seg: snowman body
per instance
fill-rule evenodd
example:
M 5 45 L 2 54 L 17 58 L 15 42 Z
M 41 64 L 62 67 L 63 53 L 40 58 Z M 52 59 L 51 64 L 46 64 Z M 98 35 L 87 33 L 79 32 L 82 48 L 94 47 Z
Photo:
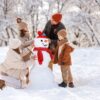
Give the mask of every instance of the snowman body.
M 32 71 L 31 69 L 30 78 L 30 82 L 31 80 L 30 84 L 31 88 L 36 89 L 47 89 L 57 87 L 57 84 L 55 82 L 54 77 L 52 72 L 48 66 L 48 65 L 51 60 L 50 54 L 46 51 L 45 50 L 41 50 L 41 52 L 43 56 L 43 60 L 41 64 L 40 64 L 38 59 L 39 59 L 38 51 L 37 49 L 35 50 L 34 48 L 33 52 L 34 58 L 34 63 Z M 49 44 L 49 42 L 48 38 L 35 38 L 34 41 L 34 47 L 37 48 L 41 48 L 45 49 L 48 48 Z
M 51 61 L 50 54 L 48 52 L 41 50 L 41 51 L 43 55 L 43 60 L 42 64 L 39 64 L 38 59 L 38 51 L 37 50 L 33 50 L 34 60 L 34 65 L 38 67 L 44 67 L 42 66 L 47 67 L 48 67 L 49 62 Z M 48 48 L 49 44 L 49 43 L 48 39 L 42 38 L 35 38 L 34 41 L 34 47 L 39 48 Z

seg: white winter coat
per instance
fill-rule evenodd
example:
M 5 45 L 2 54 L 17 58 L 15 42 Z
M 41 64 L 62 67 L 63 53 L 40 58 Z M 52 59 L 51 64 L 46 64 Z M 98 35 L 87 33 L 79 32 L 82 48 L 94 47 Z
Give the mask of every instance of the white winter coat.
M 33 61 L 30 60 L 26 62 L 23 61 L 21 55 L 15 52 L 14 50 L 10 49 L 9 50 L 6 57 L 5 61 L 0 65 L 0 72 L 2 72 L 6 73 L 6 74 L 11 76 L 14 77 L 19 78 L 20 72 L 21 74 L 23 69 L 24 70 L 29 67 L 32 63 L 31 62 Z

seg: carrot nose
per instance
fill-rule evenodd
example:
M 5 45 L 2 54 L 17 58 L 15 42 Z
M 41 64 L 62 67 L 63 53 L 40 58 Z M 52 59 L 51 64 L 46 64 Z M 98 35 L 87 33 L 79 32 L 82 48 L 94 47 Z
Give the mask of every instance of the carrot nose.
M 43 41 L 47 43 L 49 41 L 47 40 Z

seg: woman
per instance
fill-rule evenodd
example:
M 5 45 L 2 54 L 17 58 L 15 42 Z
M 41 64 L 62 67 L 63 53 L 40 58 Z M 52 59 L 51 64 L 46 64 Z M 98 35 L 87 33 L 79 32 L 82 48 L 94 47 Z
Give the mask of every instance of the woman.
M 18 39 L 10 39 L 9 44 L 9 49 L 7 53 L 7 55 L 5 60 L 0 66 L 0 70 L 2 75 L 8 76 L 18 80 L 20 80 L 21 84 L 21 86 L 19 88 L 21 87 L 22 89 L 27 83 L 28 85 L 29 79 L 29 66 L 30 66 L 29 64 L 31 52 L 30 50 L 28 53 L 21 52 L 20 46 L 21 48 L 22 42 Z

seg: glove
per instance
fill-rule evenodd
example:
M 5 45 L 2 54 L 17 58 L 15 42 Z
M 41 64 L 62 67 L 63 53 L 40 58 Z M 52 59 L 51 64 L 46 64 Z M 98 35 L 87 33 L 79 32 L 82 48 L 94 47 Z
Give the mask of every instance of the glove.
M 65 65 L 65 63 L 63 62 L 61 62 L 61 65 Z
M 48 67 L 52 70 L 53 70 L 53 63 L 52 59 L 49 63 Z

